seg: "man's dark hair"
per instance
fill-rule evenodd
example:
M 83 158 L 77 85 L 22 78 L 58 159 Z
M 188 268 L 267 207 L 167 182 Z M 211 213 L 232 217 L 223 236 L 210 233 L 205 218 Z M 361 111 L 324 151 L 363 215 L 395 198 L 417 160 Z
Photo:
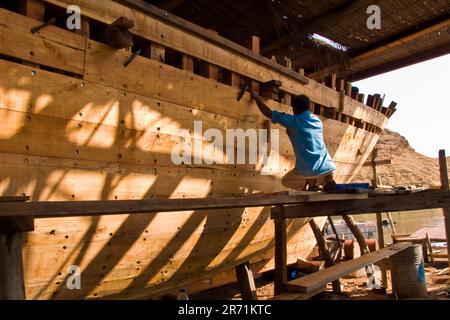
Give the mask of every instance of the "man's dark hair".
M 292 105 L 294 113 L 295 114 L 299 114 L 305 111 L 308 111 L 310 106 L 310 100 L 308 96 L 304 95 L 299 95 L 292 98 Z

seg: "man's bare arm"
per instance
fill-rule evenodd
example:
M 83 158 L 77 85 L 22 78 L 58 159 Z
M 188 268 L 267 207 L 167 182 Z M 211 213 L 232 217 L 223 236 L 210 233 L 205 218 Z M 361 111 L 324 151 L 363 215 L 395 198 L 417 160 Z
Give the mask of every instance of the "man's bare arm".
M 256 91 L 254 91 L 253 90 L 252 95 L 260 110 L 263 115 L 270 119 L 272 119 L 272 110 L 264 103 L 262 99 Z

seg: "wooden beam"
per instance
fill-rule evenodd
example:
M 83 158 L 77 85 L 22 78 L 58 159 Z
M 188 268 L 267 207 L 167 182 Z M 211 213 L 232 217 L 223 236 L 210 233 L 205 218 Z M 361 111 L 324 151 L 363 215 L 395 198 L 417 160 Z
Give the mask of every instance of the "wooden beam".
M 367 60 L 375 56 L 377 56 L 387 51 L 391 51 L 395 48 L 406 45 L 411 42 L 429 34 L 441 30 L 450 26 L 450 18 L 447 14 L 447 17 L 441 18 L 438 21 L 427 26 L 423 26 L 418 32 L 416 28 L 408 34 L 403 34 L 392 37 L 387 41 L 384 41 L 380 43 L 374 48 L 358 54 L 351 58 L 350 57 L 349 64 L 352 66 L 356 64 Z M 334 67 L 332 66 L 325 69 L 316 71 L 308 75 L 312 78 L 320 78 L 329 73 Z M 362 78 L 356 77 L 351 77 L 352 81 L 356 81 Z
M 275 271 L 274 292 L 276 296 L 284 291 L 284 286 L 287 281 L 287 246 L 286 223 L 286 219 L 282 218 L 277 218 L 279 219 L 274 219 L 275 231 Z M 278 207 L 277 210 L 283 211 L 283 207 Z
M 122 213 L 139 213 L 162 212 L 217 209 L 271 206 L 289 204 L 296 204 L 314 201 L 325 201 L 351 199 L 363 199 L 367 198 L 367 194 L 331 194 L 311 192 L 311 194 L 268 196 L 263 197 L 259 196 L 230 197 L 214 198 L 172 199 L 132 200 L 86 201 L 43 201 L 20 203 L 10 203 L 0 202 L 0 217 L 17 216 L 50 217 L 77 216 L 104 215 Z
M 450 46 L 446 45 L 437 47 L 423 51 L 398 60 L 391 61 L 371 68 L 356 71 L 349 75 L 352 81 L 357 81 L 391 71 L 408 66 L 428 60 L 436 58 L 450 53 Z
M 238 282 L 240 288 L 241 294 L 243 300 L 257 300 L 256 288 L 252 271 L 250 268 L 249 263 L 243 263 L 245 264 L 238 265 L 235 269 Z
M 286 289 L 290 291 L 309 292 L 317 289 L 327 284 L 327 283 L 335 280 L 361 268 L 375 263 L 398 253 L 410 247 L 412 244 L 408 242 L 404 242 L 391 245 L 384 248 L 349 261 L 343 262 L 334 266 L 312 274 L 304 277 L 298 278 L 285 284 Z
M 22 247 L 23 243 L 22 234 L 21 232 L 15 232 L 13 233 L 0 233 L 0 300 L 25 300 L 25 294 L 24 277 L 23 266 Z
M 284 36 L 279 39 L 269 43 L 261 49 L 262 54 L 266 55 L 295 42 L 298 42 L 306 38 L 309 34 L 317 32 L 322 28 L 331 24 L 335 21 L 341 20 L 350 15 L 356 11 L 364 9 L 364 10 L 371 4 L 373 4 L 373 0 L 360 0 L 358 1 L 353 1 L 330 12 L 324 14 L 318 18 L 311 22 L 305 25 L 298 30 L 290 34 Z
M 301 218 L 333 215 L 360 214 L 375 212 L 400 211 L 406 211 L 450 207 L 450 191 L 426 191 L 409 194 L 401 195 L 392 195 L 372 197 L 366 199 L 335 201 L 330 201 L 318 203 L 305 203 L 301 205 L 297 205 L 285 206 L 282 217 L 291 218 Z M 271 218 L 280 217 L 278 213 Z

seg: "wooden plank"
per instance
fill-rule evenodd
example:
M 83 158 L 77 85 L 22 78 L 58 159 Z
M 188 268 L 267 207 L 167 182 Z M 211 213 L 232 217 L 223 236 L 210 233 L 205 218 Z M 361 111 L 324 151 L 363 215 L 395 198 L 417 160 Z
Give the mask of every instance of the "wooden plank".
M 209 209 L 232 208 L 255 207 L 290 204 L 319 201 L 320 202 L 338 199 L 363 199 L 368 196 L 365 194 L 324 194 L 317 193 L 308 195 L 284 196 L 286 195 L 265 197 L 257 196 L 211 198 L 189 199 L 170 199 L 136 200 L 98 201 L 60 201 L 56 202 L 52 201 L 46 201 L 19 203 L 0 203 L 0 216 L 28 216 L 41 217 L 84 216 L 100 214 L 135 213 L 163 212 L 172 211 L 183 211 Z
M 0 300 L 25 300 L 25 294 L 23 265 L 22 250 L 23 241 L 21 232 L 17 232 L 13 233 L 0 233 Z
M 256 288 L 254 280 L 252 271 L 248 263 L 238 265 L 235 269 L 236 271 L 236 275 L 240 289 L 242 298 L 244 300 L 257 300 Z
M 275 231 L 275 269 L 274 290 L 275 296 L 283 292 L 285 284 L 287 281 L 287 244 L 286 223 L 286 219 L 282 218 L 274 219 Z M 282 207 L 278 207 L 278 210 L 282 211 L 284 209 Z
M 361 214 L 374 212 L 401 211 L 417 210 L 439 208 L 450 206 L 450 191 L 428 191 L 411 194 L 370 197 L 366 199 L 355 200 L 331 201 L 324 203 L 307 203 L 300 205 L 285 206 L 284 211 L 284 217 L 289 218 L 312 217 L 334 215 L 357 214 Z M 409 213 L 403 213 L 406 215 Z
M 343 262 L 334 266 L 301 278 L 296 279 L 287 283 L 286 288 L 287 290 L 292 291 L 309 292 L 322 287 L 327 284 L 327 283 L 344 276 L 363 267 L 370 265 L 387 258 L 404 250 L 413 244 L 404 241 L 403 243 L 397 243 L 384 248 L 349 261 Z
M 80 45 L 80 35 L 67 31 L 60 31 L 56 32 L 54 37 L 51 35 L 54 29 L 48 28 L 45 29 L 45 38 L 40 36 L 40 33 L 35 35 L 30 32 L 30 29 L 38 24 L 37 21 L 28 18 L 17 14 L 11 13 L 4 9 L 0 9 L 0 21 L 2 21 L 2 28 L 0 28 L 0 54 L 12 57 L 34 63 L 78 74 L 83 74 L 84 70 L 84 51 L 72 48 Z M 66 43 L 71 39 L 76 39 L 70 47 L 58 42 L 63 32 L 67 36 L 65 41 Z M 51 40 L 53 37 L 56 41 Z

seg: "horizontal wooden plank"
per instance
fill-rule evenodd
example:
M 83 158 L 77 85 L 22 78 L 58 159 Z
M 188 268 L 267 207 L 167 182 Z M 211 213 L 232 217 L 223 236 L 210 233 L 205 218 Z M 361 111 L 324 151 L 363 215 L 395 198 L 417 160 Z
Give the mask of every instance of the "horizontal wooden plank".
M 13 13 L 0 8 L 0 21 L 2 21 L 0 28 L 0 54 L 53 68 L 78 74 L 83 74 L 84 70 L 85 39 L 77 34 L 54 27 L 50 27 L 41 32 L 34 34 L 30 32 L 30 28 L 43 23 L 24 16 Z
M 379 250 L 362 256 L 355 259 L 343 262 L 318 272 L 290 281 L 285 284 L 285 288 L 289 291 L 297 291 L 306 293 L 321 289 L 324 285 L 361 268 L 380 261 L 406 249 L 412 245 L 413 243 L 405 242 L 391 245 Z
M 283 217 L 289 218 L 312 217 L 332 215 L 362 214 L 367 213 L 397 211 L 409 211 L 427 209 L 450 207 L 450 191 L 425 191 L 411 194 L 401 195 L 394 195 L 371 197 L 367 199 L 337 201 L 333 201 L 322 203 L 310 203 L 299 205 L 285 206 Z M 279 215 L 277 212 L 274 217 Z
M 82 216 L 117 214 L 124 213 L 143 213 L 216 209 L 255 207 L 303 203 L 308 202 L 340 201 L 348 199 L 363 199 L 367 197 L 367 194 L 330 194 L 313 192 L 308 195 L 284 196 L 273 196 L 255 195 L 243 197 L 232 197 L 189 199 L 170 199 L 136 200 L 98 201 L 44 201 L 20 203 L 0 203 L 0 216 L 22 216 L 45 217 Z

